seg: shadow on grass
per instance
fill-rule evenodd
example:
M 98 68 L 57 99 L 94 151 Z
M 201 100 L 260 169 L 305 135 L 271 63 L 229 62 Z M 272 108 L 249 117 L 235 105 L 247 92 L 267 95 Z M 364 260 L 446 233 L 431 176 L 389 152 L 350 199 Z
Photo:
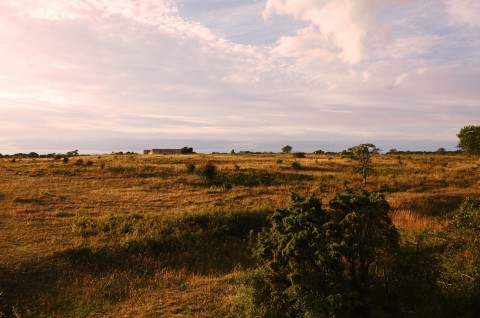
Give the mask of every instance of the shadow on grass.
M 109 235 L 116 238 L 118 243 L 100 247 L 86 246 L 76 247 L 57 252 L 39 259 L 33 259 L 14 266 L 0 265 L 0 317 L 84 317 L 108 304 L 124 301 L 136 290 L 146 287 L 157 272 L 166 269 L 204 275 L 230 273 L 237 267 L 248 268 L 254 265 L 248 246 L 250 233 L 259 231 L 266 223 L 266 213 L 240 213 L 212 213 L 196 215 L 186 215 L 170 220 L 153 217 L 133 216 L 115 216 L 100 220 L 86 220 L 83 215 L 77 222 L 77 233 L 90 236 L 101 235 Z
M 227 171 L 223 171 L 221 172 L 210 180 L 200 179 L 196 181 L 191 181 L 184 178 L 178 179 L 177 182 L 189 185 L 205 187 L 216 186 L 225 186 L 229 187 L 234 186 L 248 187 L 267 186 L 289 184 L 293 182 L 312 181 L 315 179 L 313 176 L 304 174 L 293 173 L 270 172 L 265 170 L 247 169 L 241 169 L 243 170 Z
M 64 283 L 62 277 L 64 269 L 57 264 L 53 264 L 53 260 L 50 256 L 45 258 L 23 263 L 14 267 L 10 267 L 4 266 L 0 267 L 0 317 L 39 317 L 38 308 L 43 307 L 51 307 L 46 310 L 52 313 L 59 310 L 64 306 L 73 308 L 73 299 L 68 300 L 62 292 Z M 46 300 L 52 300 L 54 299 L 61 300 L 49 306 L 45 304 Z
M 434 195 L 430 196 L 426 196 L 422 197 L 412 198 L 402 204 L 402 209 L 412 210 L 423 215 L 434 216 L 446 216 L 456 210 L 464 198 L 462 196 L 444 195 Z
M 314 177 L 309 175 L 294 173 L 288 173 L 270 172 L 263 170 L 259 170 L 249 169 L 247 170 L 237 171 L 226 173 L 220 174 L 218 182 L 225 184 L 231 184 L 235 186 L 244 186 L 248 187 L 259 186 L 266 186 L 275 185 L 288 184 L 292 182 L 305 181 L 310 181 L 314 180 Z

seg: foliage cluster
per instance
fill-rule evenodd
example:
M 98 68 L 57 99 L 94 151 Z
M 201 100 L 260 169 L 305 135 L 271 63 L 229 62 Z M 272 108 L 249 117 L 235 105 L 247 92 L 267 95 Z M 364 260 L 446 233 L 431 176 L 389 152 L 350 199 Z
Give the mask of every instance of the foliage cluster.
M 381 194 L 362 191 L 348 191 L 331 198 L 327 211 L 315 196 L 303 197 L 293 194 L 288 209 L 278 209 L 269 218 L 270 225 L 260 233 L 254 250 L 259 266 L 244 276 L 244 283 L 250 288 L 242 292 L 250 301 L 243 301 L 243 310 L 250 317 L 472 317 L 480 316 L 478 300 L 480 296 L 480 239 L 477 228 L 480 212 L 480 198 L 467 198 L 452 216 L 452 225 L 436 235 L 425 232 L 410 239 L 406 237 L 401 238 L 388 215 L 389 205 Z
M 462 128 L 457 135 L 459 139 L 458 148 L 467 153 L 473 155 L 480 155 L 480 126 L 469 125 Z
M 282 147 L 282 153 L 291 153 L 292 149 L 293 149 L 292 146 L 288 145 L 284 145 L 286 146 Z
M 375 146 L 376 145 L 370 144 L 361 144 L 356 146 L 355 146 L 343 151 L 342 152 L 342 156 L 346 158 L 354 160 L 359 162 L 358 170 L 360 171 L 362 176 L 363 184 L 366 185 L 367 179 L 368 174 L 372 171 L 372 159 L 373 155 L 378 153 L 380 149 Z
M 218 174 L 218 169 L 216 165 L 211 161 L 207 161 L 207 162 L 203 164 L 197 168 L 196 169 L 197 174 L 207 181 L 209 182 L 213 182 L 217 176 Z
M 294 154 L 293 152 L 293 157 L 296 158 L 305 158 L 305 153 L 303 152 L 295 152 Z
M 182 154 L 193 154 L 193 148 L 189 147 L 182 147 L 184 148 L 180 148 L 182 149 L 180 150 Z
M 398 247 L 398 234 L 388 215 L 389 206 L 382 195 L 363 191 L 355 192 L 350 191 L 335 196 L 329 203 L 331 210 L 324 210 L 320 201 L 314 195 L 306 198 L 293 194 L 289 209 L 279 209 L 269 218 L 271 226 L 263 230 L 259 235 L 255 253 L 260 262 L 257 279 L 253 282 L 255 288 L 253 302 L 257 305 L 258 314 L 263 317 L 277 317 L 281 315 L 288 317 L 371 317 L 372 313 L 383 309 L 378 307 L 387 302 L 388 294 L 386 287 L 388 283 L 384 273 L 389 271 L 389 259 Z
M 457 305 L 463 303 L 463 306 L 457 310 L 467 311 L 468 314 L 474 317 L 480 316 L 480 305 L 477 300 L 480 299 L 480 197 L 467 197 L 461 204 L 458 209 L 453 215 L 451 225 L 444 234 L 447 253 L 443 254 L 444 266 L 443 273 L 443 277 L 449 289 L 457 298 Z

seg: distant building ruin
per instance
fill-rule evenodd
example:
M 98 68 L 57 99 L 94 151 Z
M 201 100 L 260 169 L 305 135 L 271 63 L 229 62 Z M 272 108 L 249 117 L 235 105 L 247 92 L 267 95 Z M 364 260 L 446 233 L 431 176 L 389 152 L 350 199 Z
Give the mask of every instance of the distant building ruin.
M 180 149 L 146 149 L 148 150 L 144 150 L 144 154 L 181 154 L 182 152 L 182 150 Z

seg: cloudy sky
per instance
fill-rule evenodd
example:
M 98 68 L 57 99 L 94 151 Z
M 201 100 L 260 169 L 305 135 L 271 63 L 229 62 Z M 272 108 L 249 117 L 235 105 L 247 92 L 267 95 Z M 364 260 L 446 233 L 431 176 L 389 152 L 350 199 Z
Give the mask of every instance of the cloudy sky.
M 263 151 L 279 151 L 284 144 L 291 144 L 296 151 L 341 150 L 359 143 L 373 143 L 383 149 L 416 150 L 455 149 L 458 132 L 464 125 L 480 123 L 480 0 L 13 0 L 0 0 L 0 154 L 35 151 L 41 153 L 66 151 L 76 149 L 82 152 L 140 151 L 145 148 L 174 148 L 189 146 L 200 152 L 240 150 Z

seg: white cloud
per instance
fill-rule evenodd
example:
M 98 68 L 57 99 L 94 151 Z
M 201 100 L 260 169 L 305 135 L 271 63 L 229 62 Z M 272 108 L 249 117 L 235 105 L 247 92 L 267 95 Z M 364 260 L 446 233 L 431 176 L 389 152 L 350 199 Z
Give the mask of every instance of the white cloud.
M 396 87 L 403 83 L 408 77 L 409 75 L 406 73 L 402 73 L 401 75 L 397 76 L 394 82 L 393 86 Z
M 357 1 L 352 0 L 295 1 L 282 0 L 268 0 L 263 13 L 265 20 L 273 14 L 288 15 L 309 22 L 310 26 L 300 32 L 294 39 L 290 38 L 280 40 L 279 44 L 280 48 L 288 41 L 290 47 L 295 46 L 297 50 L 304 54 L 317 56 L 316 52 L 327 50 L 332 54 L 336 53 L 341 60 L 349 64 L 356 64 L 362 61 L 365 52 L 365 39 L 369 32 L 374 32 L 373 27 L 375 23 L 375 15 L 385 7 L 403 1 L 395 0 L 384 1 L 374 0 Z M 327 55 L 322 53 L 323 57 Z
M 421 34 L 421 35 L 397 37 L 391 41 L 388 41 L 377 43 L 375 48 L 372 48 L 372 56 L 378 58 L 399 59 L 397 60 L 408 58 L 412 56 L 420 56 L 426 53 L 442 40 L 437 36 L 433 35 Z
M 365 82 L 368 81 L 371 75 L 369 72 L 365 71 L 363 72 L 362 73 L 362 77 Z
M 468 25 L 474 27 L 480 27 L 480 18 L 479 20 L 480 12 L 480 2 L 477 0 L 446 0 L 445 2 L 447 10 L 451 17 L 454 23 L 463 24 Z
M 147 0 L 140 2 L 133 0 L 78 0 L 73 2 L 57 0 L 24 0 L 20 1 L 14 0 L 6 0 L 6 5 L 14 10 L 14 14 L 22 16 L 27 16 L 40 19 L 51 20 L 55 20 L 76 19 L 85 17 L 93 13 L 93 11 L 98 11 L 105 15 L 119 15 L 132 20 L 142 23 L 155 25 L 159 23 L 160 18 L 164 16 L 177 13 L 174 1 L 166 0 L 155 1 Z

